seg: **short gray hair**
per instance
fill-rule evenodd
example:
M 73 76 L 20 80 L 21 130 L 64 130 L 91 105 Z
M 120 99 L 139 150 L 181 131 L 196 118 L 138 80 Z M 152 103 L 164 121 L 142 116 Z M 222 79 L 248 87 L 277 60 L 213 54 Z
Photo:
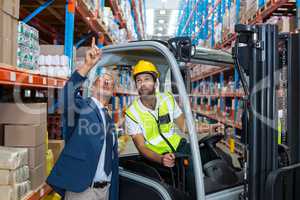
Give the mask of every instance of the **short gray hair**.
M 94 67 L 96 68 L 92 69 L 88 75 L 87 80 L 87 84 L 86 82 L 85 88 L 87 91 L 87 95 L 89 98 L 92 94 L 92 88 L 96 80 L 106 74 L 111 74 L 109 75 L 115 76 L 117 75 L 117 71 L 112 67 Z M 114 79 L 114 86 L 116 83 L 116 79 Z

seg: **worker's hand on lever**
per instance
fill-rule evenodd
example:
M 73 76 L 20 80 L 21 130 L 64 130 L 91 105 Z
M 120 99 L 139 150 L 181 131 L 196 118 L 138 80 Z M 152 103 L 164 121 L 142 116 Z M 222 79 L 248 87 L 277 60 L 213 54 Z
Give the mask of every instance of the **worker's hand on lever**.
M 172 153 L 168 153 L 163 155 L 162 156 L 161 161 L 163 166 L 168 167 L 174 167 L 175 163 L 175 155 Z
M 91 48 L 88 50 L 86 52 L 84 65 L 78 69 L 78 73 L 83 76 L 86 76 L 93 67 L 95 67 L 97 62 L 101 59 L 102 55 L 102 50 L 97 47 L 95 42 L 95 38 L 93 36 L 92 41 Z
M 220 123 L 215 123 L 217 124 L 211 124 L 210 127 L 210 132 L 213 133 L 218 133 L 223 132 L 221 130 L 224 125 Z

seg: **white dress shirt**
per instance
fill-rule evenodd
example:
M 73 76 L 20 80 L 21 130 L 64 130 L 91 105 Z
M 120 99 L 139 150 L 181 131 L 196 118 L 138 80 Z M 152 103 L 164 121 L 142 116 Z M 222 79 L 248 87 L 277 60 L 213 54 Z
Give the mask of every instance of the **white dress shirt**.
M 100 154 L 100 158 L 98 164 L 94 179 L 94 182 L 103 182 L 105 181 L 110 182 L 111 180 L 112 173 L 111 172 L 109 176 L 107 176 L 104 170 L 105 157 L 106 141 L 106 137 L 107 131 L 106 126 L 105 115 L 101 109 L 105 107 L 96 99 L 97 98 L 91 97 L 92 99 L 95 103 L 100 112 L 104 126 L 104 133 L 105 135 L 102 149 Z M 113 135 L 113 141 L 115 140 Z

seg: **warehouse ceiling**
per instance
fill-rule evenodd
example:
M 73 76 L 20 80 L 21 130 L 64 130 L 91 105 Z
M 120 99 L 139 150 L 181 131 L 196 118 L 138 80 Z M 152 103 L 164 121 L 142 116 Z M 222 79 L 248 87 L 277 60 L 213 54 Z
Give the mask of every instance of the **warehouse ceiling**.
M 148 39 L 166 39 L 170 37 L 175 36 L 178 19 L 178 12 L 180 0 L 153 0 L 149 1 L 146 1 L 146 29 Z

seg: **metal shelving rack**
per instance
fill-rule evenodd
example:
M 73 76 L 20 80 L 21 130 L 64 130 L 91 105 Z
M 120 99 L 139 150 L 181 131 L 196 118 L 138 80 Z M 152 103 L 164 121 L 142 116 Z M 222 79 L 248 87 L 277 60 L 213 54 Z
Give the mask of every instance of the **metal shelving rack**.
M 222 24 L 223 17 L 227 11 L 232 7 L 232 0 L 211 0 L 210 3 L 206 0 L 192 0 L 184 1 L 182 0 L 180 8 L 181 15 L 178 21 L 178 28 L 176 34 L 178 36 L 191 36 L 193 44 L 198 45 L 202 41 L 210 41 L 208 46 L 219 49 L 230 49 L 238 36 L 234 33 L 226 33 L 222 32 L 221 38 L 222 38 L 221 42 L 216 43 L 214 39 L 215 31 L 216 27 L 221 23 Z M 300 6 L 300 0 L 296 3 L 289 0 L 272 0 L 267 2 L 260 0 L 261 5 L 253 17 L 244 21 L 239 22 L 240 8 L 241 0 L 235 0 L 236 22 L 249 24 L 262 23 L 264 22 L 275 13 L 280 13 L 282 8 L 292 11 L 297 6 L 297 10 Z M 241 130 L 242 126 L 241 124 L 236 124 L 237 116 L 238 102 L 243 96 L 243 94 L 228 94 L 224 95 L 216 95 L 221 99 L 220 111 L 224 110 L 224 99 L 221 97 L 229 97 L 234 98 L 234 107 L 233 120 L 229 121 L 213 115 L 205 115 L 205 113 L 200 113 L 208 118 L 219 121 L 234 128 L 233 138 L 236 138 L 236 128 Z M 224 85 L 224 74 L 228 69 L 223 68 L 213 71 L 209 71 L 191 79 L 194 83 L 202 79 L 219 75 L 219 82 L 222 88 Z M 234 86 L 235 90 L 239 90 L 239 77 L 236 69 L 234 66 L 229 70 L 233 70 L 234 78 Z M 205 96 L 210 98 L 216 98 L 216 96 L 208 94 L 196 94 L 192 96 L 204 97 Z M 296 23 L 300 28 L 300 22 Z M 299 17 L 298 11 L 297 11 L 298 19 Z
M 62 43 L 62 38 L 65 38 L 63 42 L 65 46 L 64 52 L 69 58 L 72 67 L 73 53 L 73 47 L 76 46 L 78 47 L 89 39 L 95 35 L 100 34 L 100 45 L 102 41 L 103 45 L 116 43 L 101 20 L 97 19 L 91 11 L 87 7 L 83 0 L 48 0 L 46 1 L 37 1 L 42 2 L 40 6 L 37 6 L 32 13 L 26 8 L 21 7 L 20 14 L 20 19 L 25 22 L 28 23 L 28 22 L 39 30 L 45 32 L 54 40 L 59 39 Z M 45 88 L 49 87 L 53 88 L 61 88 L 65 82 L 66 78 L 49 77 L 37 74 L 33 71 L 20 69 L 13 66 L 0 65 L 0 85 L 11 85 L 16 84 L 27 87 L 41 87 Z M 60 25 L 64 25 L 64 36 L 61 35 L 57 27 L 49 25 L 44 21 L 40 17 L 45 9 L 49 9 L 49 12 L 55 15 L 55 19 L 59 18 Z M 74 44 L 76 30 L 75 18 L 80 18 L 88 27 L 94 33 L 84 35 L 77 40 L 77 45 Z M 144 36 L 144 17 L 140 17 L 138 14 L 142 8 L 143 1 L 139 0 L 141 9 L 137 10 L 135 1 L 131 1 L 135 18 L 135 20 L 143 19 L 141 23 L 135 23 L 140 25 L 137 30 L 140 34 L 140 36 Z M 110 0 L 113 9 L 116 14 L 117 18 L 121 19 L 120 27 L 127 27 L 126 22 L 122 17 L 122 12 L 117 5 L 117 0 Z M 53 4 L 57 8 L 64 9 L 65 17 L 62 16 L 54 10 L 50 11 Z M 62 3 L 64 6 L 59 7 Z M 104 39 L 101 35 L 104 34 Z M 35 16 L 39 15 L 39 17 Z
M 142 10 L 142 0 L 129 0 L 129 1 L 131 5 L 131 14 L 133 18 L 135 21 L 134 25 L 135 29 L 135 31 L 137 34 L 139 39 L 145 38 L 145 34 L 144 19 L 144 13 L 140 13 Z
M 0 84 L 3 85 L 15 85 L 24 87 L 37 88 L 62 88 L 64 85 L 67 79 L 65 78 L 60 78 L 44 76 L 44 75 L 35 74 L 34 71 L 21 69 L 19 68 L 7 66 L 0 66 Z

